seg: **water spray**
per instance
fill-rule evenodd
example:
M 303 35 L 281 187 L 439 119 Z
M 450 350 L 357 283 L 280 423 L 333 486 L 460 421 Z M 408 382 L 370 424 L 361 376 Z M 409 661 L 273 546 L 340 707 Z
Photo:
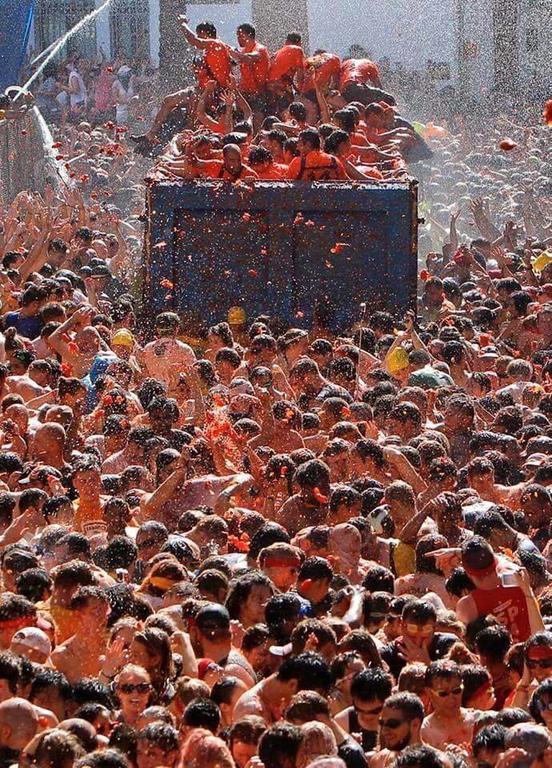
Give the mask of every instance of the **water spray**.
M 70 29 L 66 34 L 55 43 L 48 54 L 44 59 L 40 66 L 24 85 L 16 98 L 22 93 L 26 93 L 42 72 L 47 65 L 65 45 L 69 39 L 83 29 L 88 23 L 92 21 L 104 11 L 110 4 L 112 0 L 105 0 L 102 5 L 91 12 Z

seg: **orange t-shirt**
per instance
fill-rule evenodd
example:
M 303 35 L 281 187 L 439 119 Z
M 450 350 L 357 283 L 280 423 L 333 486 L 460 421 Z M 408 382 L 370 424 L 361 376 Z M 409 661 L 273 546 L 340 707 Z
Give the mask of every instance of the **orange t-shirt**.
M 223 165 L 222 160 L 210 160 L 208 161 L 203 161 L 194 168 L 194 178 L 219 178 L 219 174 Z
M 377 180 L 383 180 L 383 175 L 380 170 L 372 166 L 359 164 L 360 165 L 356 165 L 357 169 L 366 175 Z
M 373 80 L 379 76 L 379 69 L 375 63 L 367 59 L 350 59 L 343 62 L 341 66 L 340 85 L 340 91 L 343 91 L 349 83 L 366 83 Z
M 334 156 L 323 152 L 319 150 L 313 150 L 304 157 L 297 157 L 292 160 L 289 166 L 288 175 L 288 179 L 310 181 L 348 180 L 348 177 L 340 160 Z
M 196 178 L 210 178 L 234 181 L 244 178 L 250 177 L 257 178 L 257 174 L 248 166 L 242 163 L 241 170 L 237 176 L 231 175 L 224 167 L 223 161 L 210 161 L 198 167 Z
M 353 131 L 350 136 L 352 145 L 357 146 L 368 146 L 369 143 L 364 133 L 360 131 Z
M 315 74 L 309 73 L 303 82 L 300 89 L 303 94 L 314 90 L 315 86 L 315 78 L 320 88 L 325 88 L 330 82 L 335 77 L 339 78 L 341 70 L 341 63 L 340 59 L 337 55 L 329 53 L 324 53 L 316 56 L 306 64 L 313 63 L 315 70 Z
M 283 83 L 291 84 L 296 71 L 304 69 L 305 63 L 305 59 L 303 50 L 300 46 L 294 45 L 285 45 L 275 53 L 269 68 L 268 79 L 268 83 Z
M 209 80 L 215 80 L 220 87 L 224 88 L 228 87 L 230 83 L 231 67 L 231 60 L 229 54 L 229 47 L 224 42 L 217 39 L 203 41 L 206 45 L 203 54 L 203 61 L 198 74 L 199 85 L 203 89 Z
M 241 82 L 241 89 L 244 94 L 257 94 L 263 91 L 267 81 L 270 65 L 270 59 L 268 49 L 264 46 L 257 42 L 241 49 L 241 53 L 257 53 L 261 56 L 258 60 L 250 62 L 244 61 L 240 62 Z
M 288 178 L 288 167 L 286 164 L 274 163 L 273 161 L 270 165 L 263 169 L 257 169 L 256 172 L 259 179 L 264 180 L 282 180 Z

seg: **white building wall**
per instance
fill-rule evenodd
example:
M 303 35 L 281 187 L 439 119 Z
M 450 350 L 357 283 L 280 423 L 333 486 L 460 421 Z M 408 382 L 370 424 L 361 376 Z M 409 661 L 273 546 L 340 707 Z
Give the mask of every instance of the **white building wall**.
M 109 57 L 110 53 L 110 34 L 109 11 L 107 8 L 104 12 L 100 13 L 96 19 L 96 37 L 98 50 L 103 52 L 106 57 Z M 104 0 L 96 0 L 96 7 L 100 7 Z

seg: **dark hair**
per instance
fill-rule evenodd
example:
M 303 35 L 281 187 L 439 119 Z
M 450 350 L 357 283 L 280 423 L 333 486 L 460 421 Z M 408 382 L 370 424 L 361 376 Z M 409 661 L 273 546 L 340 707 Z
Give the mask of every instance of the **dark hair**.
M 110 748 L 106 748 L 91 753 L 82 758 L 75 763 L 75 768 L 131 768 L 131 764 L 128 758 L 121 752 L 117 749 Z
M 424 706 L 421 700 L 416 694 L 409 692 L 399 692 L 389 696 L 385 702 L 385 706 L 389 708 L 398 709 L 402 712 L 404 718 L 410 722 L 416 719 L 422 721 L 425 716 Z
M 256 35 L 256 31 L 255 27 L 251 24 L 247 23 L 243 23 L 238 26 L 237 31 L 242 32 L 253 39 L 255 39 Z
M 462 706 L 467 707 L 471 706 L 470 702 L 474 694 L 486 683 L 491 684 L 492 680 L 490 673 L 485 667 L 475 664 L 468 664 L 461 667 L 461 676 L 463 685 L 462 702 Z
M 68 701 L 72 695 L 72 688 L 64 674 L 56 670 L 45 667 L 41 667 L 36 674 L 32 682 L 28 698 L 31 704 L 36 696 L 51 688 L 56 689 L 60 696 L 64 701 Z
M 392 572 L 383 566 L 374 565 L 367 570 L 362 582 L 362 587 L 371 592 L 388 592 L 393 595 L 394 591 L 394 576 Z
M 511 646 L 512 640 L 510 633 L 503 625 L 497 624 L 483 629 L 476 635 L 475 644 L 480 657 L 498 662 L 503 662 Z
M 302 130 L 299 134 L 299 141 L 300 141 L 308 146 L 313 150 L 319 150 L 321 145 L 321 141 L 320 136 L 317 130 L 312 128 Z
M 261 586 L 270 589 L 271 593 L 274 591 L 272 583 L 268 577 L 262 571 L 250 571 L 238 577 L 231 585 L 225 604 L 231 619 L 239 619 L 241 610 L 245 604 L 250 594 L 255 586 Z
M 429 688 L 435 679 L 439 678 L 443 678 L 448 680 L 457 678 L 461 681 L 461 667 L 452 661 L 442 660 L 431 662 L 427 668 L 425 678 L 426 684 Z
M 286 682 L 293 679 L 297 679 L 297 690 L 318 690 L 327 694 L 331 686 L 331 675 L 327 664 L 318 654 L 310 652 L 306 652 L 285 659 L 278 671 L 277 676 L 280 681 Z
M 549 677 L 542 682 L 534 691 L 529 704 L 529 711 L 533 718 L 537 723 L 544 724 L 544 719 L 542 714 L 550 700 L 552 699 L 552 678 Z
M 17 577 L 16 582 L 17 593 L 34 603 L 45 600 L 52 587 L 52 581 L 47 571 L 42 568 L 37 567 L 27 569 Z
M 504 752 L 505 742 L 506 728 L 502 725 L 495 724 L 485 726 L 478 731 L 474 736 L 472 742 L 472 751 L 476 759 L 483 750 Z
M 167 723 L 156 721 L 146 726 L 138 732 L 138 740 L 145 740 L 153 743 L 166 754 L 177 750 L 179 746 L 179 740 L 178 733 L 175 728 Z
M 266 768 L 280 768 L 289 764 L 294 765 L 299 747 L 302 737 L 302 733 L 300 728 L 289 723 L 282 722 L 271 726 L 264 732 L 259 741 L 258 746 L 258 754 L 260 759 Z
M 333 577 L 333 570 L 329 563 L 325 558 L 319 557 L 309 557 L 301 565 L 298 576 L 298 581 L 301 582 L 307 579 L 315 581 L 324 579 L 331 580 Z
M 445 759 L 445 755 L 432 747 L 423 745 L 424 746 L 410 746 L 400 752 L 395 760 L 394 768 L 445 768 L 446 764 Z
M 197 698 L 193 700 L 186 706 L 182 719 L 182 724 L 195 728 L 204 728 L 216 734 L 221 721 L 221 715 L 218 703 L 214 697 L 212 698 Z M 225 678 L 234 680 L 234 678 Z M 223 681 L 219 681 L 218 685 Z
M 351 685 L 351 695 L 353 699 L 357 698 L 363 701 L 369 701 L 375 699 L 385 701 L 391 694 L 393 684 L 391 676 L 381 668 L 376 667 L 372 668 L 368 668 L 357 673 L 353 678 Z

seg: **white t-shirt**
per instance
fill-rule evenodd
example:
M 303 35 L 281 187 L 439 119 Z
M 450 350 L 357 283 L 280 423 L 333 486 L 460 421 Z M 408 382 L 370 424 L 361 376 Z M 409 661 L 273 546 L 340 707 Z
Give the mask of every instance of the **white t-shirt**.
M 70 94 L 70 104 L 72 109 L 87 104 L 87 91 L 83 79 L 77 70 L 73 69 L 69 75 L 69 87 L 74 86 L 76 82 L 79 91 Z

